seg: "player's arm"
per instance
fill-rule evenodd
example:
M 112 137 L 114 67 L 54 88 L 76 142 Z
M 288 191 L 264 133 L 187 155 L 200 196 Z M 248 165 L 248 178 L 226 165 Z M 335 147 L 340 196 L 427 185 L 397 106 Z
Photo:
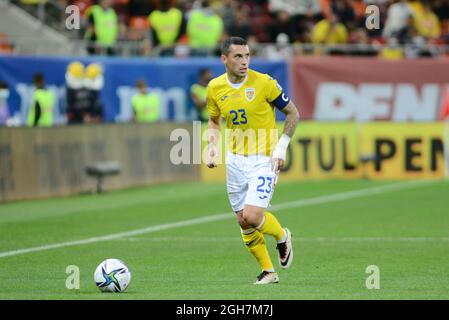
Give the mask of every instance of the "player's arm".
M 208 129 L 207 133 L 208 141 L 208 157 L 206 161 L 206 165 L 210 168 L 217 167 L 214 159 L 218 153 L 218 145 L 220 142 L 220 122 L 221 112 L 214 98 L 213 90 L 208 86 L 206 102 L 208 113 Z
M 294 103 L 290 100 L 287 105 L 280 110 L 286 115 L 284 123 L 284 130 L 279 140 L 274 149 L 272 159 L 273 170 L 277 173 L 284 167 L 285 159 L 287 155 L 287 149 L 291 138 L 295 132 L 297 126 L 299 121 L 299 113 Z
M 299 120 L 299 113 L 295 105 L 277 82 L 277 81 L 270 77 L 266 89 L 268 101 L 275 107 L 285 114 L 286 118 L 284 122 L 284 130 L 272 154 L 272 168 L 277 174 L 284 165 L 287 150 L 290 140 L 294 133 Z
M 284 123 L 283 133 L 280 138 L 273 152 L 272 159 L 273 169 L 277 174 L 283 167 L 285 162 L 287 149 L 291 139 L 296 129 L 297 125 L 299 121 L 299 113 L 294 103 L 290 100 L 287 105 L 283 108 L 281 110 L 286 116 Z
M 206 163 L 209 168 L 213 168 L 217 166 L 216 165 L 214 161 L 214 159 L 217 155 L 218 145 L 219 141 L 220 121 L 220 116 L 215 116 L 209 115 L 208 122 L 208 156 L 207 163 Z
M 286 118 L 284 122 L 284 126 L 283 135 L 287 135 L 290 139 L 292 137 L 295 131 L 300 118 L 298 110 L 294 103 L 290 100 L 286 107 L 280 110 L 286 115 Z

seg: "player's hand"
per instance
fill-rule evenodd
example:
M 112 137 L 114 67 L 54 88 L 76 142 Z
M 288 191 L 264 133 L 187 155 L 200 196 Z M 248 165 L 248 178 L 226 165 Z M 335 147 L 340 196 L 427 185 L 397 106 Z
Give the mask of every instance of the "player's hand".
M 286 156 L 288 145 L 290 141 L 290 137 L 285 134 L 283 134 L 276 145 L 276 146 L 272 154 L 271 160 L 272 168 L 275 174 L 278 174 L 283 167 L 285 163 Z
M 284 167 L 285 161 L 285 160 L 278 158 L 271 158 L 272 170 L 275 174 L 279 174 L 280 170 Z
M 218 154 L 217 150 L 214 144 L 210 143 L 208 146 L 208 156 L 206 162 L 207 167 L 210 168 L 214 168 L 218 166 L 215 163 L 215 159 L 214 159 Z

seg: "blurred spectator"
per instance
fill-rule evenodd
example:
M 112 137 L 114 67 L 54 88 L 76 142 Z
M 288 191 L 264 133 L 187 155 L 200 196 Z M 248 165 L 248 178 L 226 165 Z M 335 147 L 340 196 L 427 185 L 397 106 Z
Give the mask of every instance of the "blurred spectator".
M 449 0 L 434 0 L 432 3 L 432 8 L 433 10 L 437 15 L 440 20 L 440 21 L 449 19 Z
M 441 37 L 441 30 L 440 23 L 436 14 L 432 10 L 431 5 L 429 0 L 422 2 L 420 6 L 415 7 L 414 13 L 414 17 L 415 27 L 419 35 L 420 35 L 427 39 L 435 39 Z
M 222 37 L 223 29 L 223 23 L 222 18 L 213 11 L 208 0 L 203 0 L 201 3 L 201 8 L 193 10 L 190 13 L 187 24 L 187 34 L 192 56 L 204 56 L 210 54 L 210 51 L 217 48 Z
M 7 100 L 9 96 L 9 88 L 7 83 L 2 81 L 1 83 L 0 81 L 0 127 L 6 125 L 8 120 L 10 116 L 9 111 L 9 107 L 7 101 Z
M 154 10 L 149 16 L 149 20 L 153 38 L 153 45 L 159 45 L 163 47 L 160 54 L 162 56 L 172 56 L 174 53 L 174 46 L 179 38 L 184 33 L 185 25 L 183 14 L 179 9 L 172 7 L 168 0 L 161 0 L 160 5 L 161 3 L 160 9 Z
M 343 24 L 339 22 L 337 17 L 331 12 L 328 17 L 322 20 L 315 25 L 312 32 L 312 42 L 318 44 L 344 44 L 348 42 L 348 33 L 346 28 Z
M 368 34 L 367 29 L 362 27 L 357 28 L 357 29 L 350 33 L 350 43 L 357 45 L 351 47 L 346 50 L 346 53 L 353 56 L 370 56 L 374 57 L 379 55 L 379 48 L 373 45 L 371 39 Z
M 354 7 L 354 12 L 356 16 L 356 20 L 357 20 L 359 26 L 363 25 L 364 27 L 366 18 L 366 13 L 367 3 L 363 0 L 353 0 L 352 5 L 353 9 Z
M 433 3 L 433 10 L 437 15 L 442 25 L 442 29 L 443 33 L 449 33 L 449 0 L 434 0 Z
M 103 108 L 101 100 L 101 91 L 103 87 L 104 83 L 103 69 L 99 64 L 95 63 L 91 63 L 86 67 L 85 74 L 85 85 L 89 93 L 89 110 L 84 118 L 84 123 L 97 123 L 102 122 L 103 118 Z
M 132 17 L 148 17 L 149 15 L 154 9 L 152 1 L 148 0 L 129 0 L 128 7 L 129 15 Z
M 100 4 L 91 6 L 86 11 L 86 17 L 88 22 L 85 38 L 93 42 L 88 47 L 88 52 L 91 54 L 100 54 L 105 53 L 109 55 L 114 55 L 114 49 L 119 33 L 119 24 L 117 14 L 112 6 L 113 0 L 100 0 Z
M 271 44 L 266 47 L 264 53 L 264 57 L 265 57 L 271 60 L 285 60 L 291 58 L 293 54 L 293 49 L 290 43 L 289 42 L 289 36 L 284 33 L 279 33 L 276 39 L 276 44 L 273 45 Z
M 314 0 L 269 0 L 269 8 L 271 12 L 286 11 L 292 15 L 313 16 L 321 14 L 321 6 L 320 1 Z
M 388 42 L 386 46 L 382 48 L 380 52 L 379 53 L 379 57 L 388 60 L 399 60 L 404 58 L 405 56 L 403 49 L 400 47 L 398 42 L 396 38 L 392 37 L 388 39 Z
M 426 39 L 420 35 L 416 28 L 415 20 L 412 15 L 408 20 L 408 25 L 404 33 L 400 34 L 399 43 L 408 45 L 404 49 L 405 57 L 408 59 L 413 59 L 422 56 L 429 56 L 430 53 L 427 47 Z
M 321 4 L 320 0 L 269 0 L 269 9 L 275 16 L 280 11 L 286 12 L 289 16 L 290 31 L 286 33 L 290 37 L 290 42 L 301 41 L 303 34 L 308 32 L 312 29 L 314 24 L 323 18 Z M 277 35 L 271 37 L 272 42 L 275 42 Z
M 437 15 L 440 21 L 443 38 L 446 42 L 447 43 L 449 43 L 449 0 L 435 0 L 433 4 L 433 10 Z
M 87 117 L 89 117 L 90 107 L 90 91 L 85 86 L 85 74 L 84 65 L 78 61 L 74 61 L 69 64 L 65 75 L 66 85 L 66 111 L 68 124 L 79 124 L 87 122 Z
M 287 36 L 290 44 L 295 38 L 297 29 L 294 26 L 290 16 L 288 12 L 283 10 L 279 10 L 281 11 L 277 11 L 275 20 L 272 24 L 269 29 L 269 35 L 271 43 L 276 43 L 279 34 L 283 34 Z
M 212 78 L 212 74 L 210 70 L 205 68 L 199 70 L 199 81 L 191 86 L 190 90 L 190 94 L 193 101 L 196 109 L 198 113 L 198 117 L 200 121 L 206 122 L 208 119 L 208 113 L 206 103 L 206 96 L 207 86 L 209 82 Z
M 371 41 L 367 33 L 365 28 L 357 28 L 351 35 L 351 40 L 350 42 L 355 44 L 368 45 L 372 42 Z
M 146 55 L 144 56 L 150 55 L 152 46 L 149 34 L 149 22 L 147 17 L 134 16 L 130 19 L 128 32 L 127 39 L 130 43 L 132 47 L 131 48 L 131 54 L 137 56 Z
M 349 30 L 353 30 L 355 28 L 356 24 L 356 16 L 352 1 L 353 0 L 333 0 L 331 4 L 331 8 L 333 12 L 338 18 L 338 20 L 346 26 Z
M 80 13 L 83 17 L 86 13 L 86 11 L 91 5 L 92 7 L 93 0 L 73 0 L 75 1 L 71 1 L 71 4 L 76 6 L 79 8 L 80 12 Z
M 219 10 L 219 14 L 222 18 L 225 31 L 226 30 L 227 30 L 236 22 L 235 19 L 235 14 L 234 14 L 237 9 L 238 4 L 236 0 L 224 0 Z
M 136 86 L 137 92 L 132 98 L 133 117 L 133 121 L 137 123 L 148 123 L 155 122 L 160 120 L 161 106 L 161 101 L 159 95 L 153 92 L 149 92 L 145 80 L 141 79 L 136 81 Z
M 38 73 L 33 76 L 33 83 L 35 87 L 30 108 L 29 107 L 27 122 L 28 126 L 48 127 L 53 125 L 53 114 L 55 99 L 53 93 L 49 90 L 45 88 L 45 82 L 43 74 Z
M 402 39 L 403 39 L 408 32 L 408 25 L 409 19 L 412 14 L 412 12 L 406 0 L 395 0 L 388 9 L 387 18 L 383 31 L 383 36 L 387 38 L 396 37 L 403 43 Z
M 234 23 L 226 29 L 229 36 L 237 36 L 242 38 L 248 40 L 250 36 L 254 35 L 253 29 L 250 24 L 249 12 L 247 7 L 239 5 L 234 12 Z

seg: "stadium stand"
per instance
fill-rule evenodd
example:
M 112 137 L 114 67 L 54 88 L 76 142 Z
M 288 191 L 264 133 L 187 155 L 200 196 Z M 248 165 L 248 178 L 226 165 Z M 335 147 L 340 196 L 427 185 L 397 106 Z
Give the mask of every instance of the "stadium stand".
M 376 55 L 383 56 L 382 52 L 393 43 L 398 43 L 407 59 L 407 52 L 413 52 L 409 57 L 436 55 L 446 55 L 449 42 L 449 0 L 391 0 L 387 1 L 367 0 L 322 0 L 318 1 L 300 0 L 294 2 L 287 0 L 256 0 L 244 1 L 236 0 L 214 1 L 170 0 L 112 0 L 113 7 L 118 16 L 119 32 L 115 54 L 125 56 L 152 56 L 167 55 L 167 51 L 172 55 L 176 55 L 178 45 L 184 46 L 189 43 L 189 35 L 184 25 L 169 51 L 166 44 L 161 46 L 156 27 L 149 23 L 150 15 L 167 7 L 179 9 L 183 15 L 183 23 L 187 23 L 191 20 L 193 12 L 210 3 L 210 7 L 222 20 L 224 27 L 224 36 L 232 34 L 243 36 L 255 47 L 255 54 L 262 55 L 271 51 L 264 49 L 268 46 L 282 46 L 282 41 L 276 45 L 279 34 L 286 34 L 289 43 L 296 50 L 290 50 L 292 55 L 317 54 Z M 96 4 L 95 0 L 70 0 L 46 1 L 12 0 L 10 3 L 23 9 L 71 39 L 72 44 L 76 43 L 79 49 L 87 46 L 84 39 L 86 33 L 88 8 Z M 338 41 L 333 36 L 320 44 L 313 45 L 317 30 L 324 34 L 330 25 L 323 23 L 333 16 L 339 25 L 340 33 L 346 31 L 347 35 Z M 82 16 L 80 31 L 68 31 L 64 25 L 65 14 L 64 9 L 69 5 L 77 5 Z M 379 8 L 380 18 L 380 28 L 371 30 L 365 29 L 366 8 L 373 4 Z M 217 53 L 217 49 L 210 49 L 205 52 L 211 56 Z M 419 48 L 416 50 L 405 50 L 410 46 Z M 13 50 L 20 53 L 21 45 Z M 429 50 L 429 45 L 435 49 Z M 286 39 L 283 35 L 279 39 Z

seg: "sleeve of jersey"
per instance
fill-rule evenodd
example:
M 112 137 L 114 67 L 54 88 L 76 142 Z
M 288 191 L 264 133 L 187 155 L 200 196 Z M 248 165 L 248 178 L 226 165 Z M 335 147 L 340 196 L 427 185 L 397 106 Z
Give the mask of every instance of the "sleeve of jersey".
M 207 88 L 207 107 L 209 115 L 213 117 L 216 117 L 220 115 L 220 111 L 218 106 L 215 101 L 214 97 L 213 90 L 209 85 Z
M 290 99 L 286 93 L 284 93 L 282 88 L 277 82 L 275 79 L 270 78 L 268 81 L 268 86 L 267 90 L 268 100 L 271 103 L 277 108 L 281 110 L 287 106 L 290 101 Z

